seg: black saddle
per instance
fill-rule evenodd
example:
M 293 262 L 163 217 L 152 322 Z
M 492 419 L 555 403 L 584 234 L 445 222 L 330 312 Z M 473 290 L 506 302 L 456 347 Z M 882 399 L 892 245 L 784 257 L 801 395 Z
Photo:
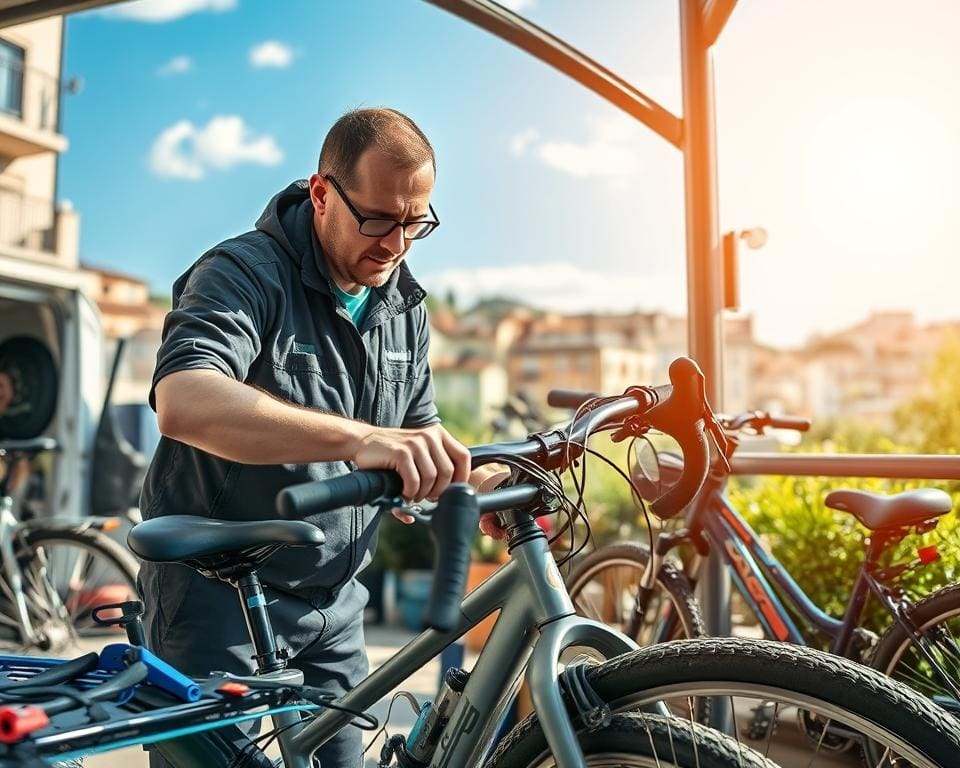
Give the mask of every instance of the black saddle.
M 856 490 L 837 490 L 828 494 L 825 499 L 826 506 L 832 509 L 848 512 L 871 531 L 916 525 L 943 515 L 950 511 L 952 507 L 951 497 L 941 489 L 923 488 L 892 495 L 888 495 Z
M 21 457 L 31 457 L 47 451 L 52 451 L 57 449 L 57 442 L 54 438 L 46 437 L 37 437 L 26 439 L 0 439 L 0 457 L 4 456 Z
M 134 526 L 128 534 L 127 541 L 130 549 L 142 559 L 153 562 L 177 562 L 191 566 L 205 575 L 226 578 L 254 570 L 281 546 L 318 546 L 324 543 L 324 535 L 318 527 L 303 521 L 268 520 L 247 522 L 215 520 L 189 515 L 171 515 L 148 520 Z

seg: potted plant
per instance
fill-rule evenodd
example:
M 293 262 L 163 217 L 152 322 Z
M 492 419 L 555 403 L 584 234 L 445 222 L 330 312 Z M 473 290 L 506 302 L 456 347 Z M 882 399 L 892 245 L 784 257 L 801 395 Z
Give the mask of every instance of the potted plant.
M 394 572 L 396 576 L 396 595 L 397 607 L 403 626 L 415 632 L 422 629 L 424 615 L 432 583 L 434 550 L 427 526 L 420 524 L 404 524 L 386 515 L 381 525 L 378 553 L 382 553 L 384 567 Z

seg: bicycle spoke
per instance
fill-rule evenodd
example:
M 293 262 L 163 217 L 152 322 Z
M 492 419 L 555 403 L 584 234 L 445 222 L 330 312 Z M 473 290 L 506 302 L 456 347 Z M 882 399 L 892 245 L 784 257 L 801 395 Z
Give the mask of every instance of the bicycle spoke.
M 603 619 L 601 614 L 597 609 L 592 597 L 590 596 L 587 588 L 584 588 L 578 597 L 587 597 L 590 601 L 590 606 L 592 610 L 583 612 L 588 617 L 601 622 Z
M 774 702 L 774 710 L 771 727 L 768 730 L 766 748 L 764 754 L 765 758 L 769 756 L 774 731 L 779 718 L 780 702 Z
M 824 738 L 825 738 L 830 721 L 828 720 L 822 729 L 811 759 L 806 768 L 811 768 L 815 759 L 820 752 Z
M 648 723 L 644 723 L 652 754 L 654 758 L 656 768 L 661 768 L 661 764 L 657 752 L 655 741 L 651 730 Z

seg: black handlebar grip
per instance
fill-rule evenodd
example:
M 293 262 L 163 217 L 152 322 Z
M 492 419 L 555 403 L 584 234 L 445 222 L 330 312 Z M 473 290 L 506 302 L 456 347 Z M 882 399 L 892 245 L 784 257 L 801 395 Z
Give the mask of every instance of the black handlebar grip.
M 551 407 L 575 409 L 578 408 L 586 402 L 598 396 L 596 393 L 578 390 L 560 389 L 551 389 L 548 393 L 547 398 L 547 402 Z
M 391 470 L 359 470 L 334 478 L 299 484 L 287 487 L 278 494 L 276 500 L 277 511 L 281 518 L 292 519 L 302 518 L 309 515 L 341 508 L 347 506 L 369 504 L 381 498 L 399 496 L 402 490 L 402 481 L 399 475 Z
M 464 597 L 472 542 L 477 533 L 479 518 L 479 505 L 475 491 L 468 483 L 451 484 L 441 495 L 437 507 L 432 516 L 431 531 L 435 549 L 435 566 L 434 579 L 425 619 L 427 625 L 441 632 L 446 632 L 455 628 L 459 622 L 461 601 Z
M 779 416 L 771 416 L 769 422 L 769 426 L 773 428 L 786 429 L 801 432 L 805 432 L 809 430 L 811 426 L 811 420 L 799 417 Z

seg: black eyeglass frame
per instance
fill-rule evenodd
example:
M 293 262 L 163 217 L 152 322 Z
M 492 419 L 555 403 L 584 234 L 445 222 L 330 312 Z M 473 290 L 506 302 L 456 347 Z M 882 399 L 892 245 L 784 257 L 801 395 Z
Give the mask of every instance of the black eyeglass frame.
M 432 219 L 420 219 L 412 221 L 403 222 L 383 217 L 373 217 L 365 216 L 358 211 L 334 177 L 328 175 L 323 177 L 330 182 L 358 223 L 358 229 L 361 234 L 367 237 L 382 239 L 388 236 L 399 226 L 403 227 L 403 235 L 406 240 L 414 240 L 423 239 L 433 232 L 441 223 L 431 203 L 428 203 L 428 209 Z M 364 224 L 368 221 L 377 221 L 392 222 L 393 226 L 382 234 L 369 234 L 363 231 Z M 413 237 L 407 236 L 407 227 L 428 225 L 424 232 Z

